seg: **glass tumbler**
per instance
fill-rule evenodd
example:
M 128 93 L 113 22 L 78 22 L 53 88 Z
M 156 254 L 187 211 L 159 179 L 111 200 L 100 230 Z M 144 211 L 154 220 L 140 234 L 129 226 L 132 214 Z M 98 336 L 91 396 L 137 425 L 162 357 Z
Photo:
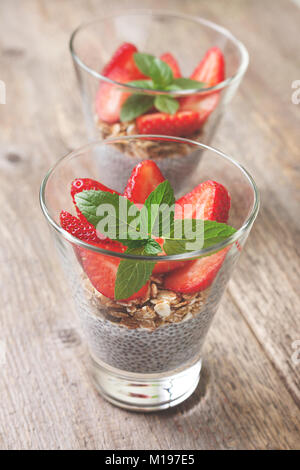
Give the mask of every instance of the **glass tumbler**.
M 226 107 L 234 95 L 243 77 L 248 65 L 248 54 L 245 46 L 227 30 L 220 26 L 204 19 L 186 15 L 161 11 L 157 12 L 132 10 L 120 14 L 98 19 L 78 27 L 71 36 L 70 47 L 82 98 L 89 140 L 138 134 L 137 121 L 121 122 L 117 119 L 113 122 L 105 122 L 99 115 L 99 90 L 104 88 L 112 101 L 119 91 L 127 96 L 134 91 L 150 96 L 156 96 L 162 94 L 178 99 L 180 104 L 196 100 L 201 102 L 201 119 L 198 128 L 193 130 L 191 135 L 178 135 L 196 140 L 209 145 Z M 225 62 L 225 78 L 222 82 L 210 87 L 205 86 L 199 90 L 163 91 L 132 87 L 101 74 L 104 66 L 123 42 L 132 43 L 141 52 L 151 54 L 157 57 L 168 52 L 177 58 L 183 77 L 189 77 L 209 48 L 218 47 L 222 51 Z M 179 176 L 182 190 L 185 190 L 190 178 L 190 172 L 195 170 L 202 154 L 201 150 L 192 151 L 186 145 L 163 147 L 156 141 L 151 145 L 147 142 L 136 144 L 132 142 L 132 148 L 125 147 L 118 152 L 107 152 L 107 181 L 113 181 L 122 159 L 123 174 L 119 176 L 125 186 L 130 171 L 133 157 L 137 161 L 147 158 L 159 161 L 167 178 L 173 184 L 173 179 Z M 165 134 L 156 129 L 155 134 Z M 176 135 L 168 130 L 167 135 Z
M 221 152 L 198 142 L 171 137 L 147 136 L 139 135 L 93 142 L 63 157 L 49 170 L 42 183 L 40 193 L 41 208 L 49 224 L 79 314 L 90 352 L 91 362 L 91 376 L 98 391 L 113 404 L 129 409 L 147 411 L 164 409 L 178 404 L 191 395 L 197 386 L 201 368 L 201 349 L 229 278 L 257 215 L 259 203 L 256 185 L 247 171 L 235 161 Z M 72 181 L 77 178 L 92 178 L 107 186 L 105 162 L 102 158 L 108 148 L 114 153 L 117 146 L 136 145 L 144 140 L 158 142 L 164 149 L 171 141 L 174 147 L 182 145 L 188 146 L 192 152 L 198 149 L 202 150 L 202 159 L 195 175 L 191 175 L 188 190 L 192 191 L 196 175 L 197 184 L 209 180 L 217 181 L 226 187 L 231 197 L 231 207 L 228 223 L 236 229 L 235 233 L 220 243 L 201 250 L 177 255 L 143 256 L 123 253 L 91 245 L 73 236 L 62 228 L 59 221 L 61 210 L 74 211 L 70 190 Z M 116 268 L 123 259 L 132 259 L 139 263 L 156 262 L 155 268 L 148 283 L 139 298 L 128 301 L 118 301 L 103 295 L 103 287 L 107 284 L 106 273 Z M 172 276 L 176 273 L 176 282 L 180 284 L 189 269 L 193 270 L 193 282 L 198 283 L 204 272 L 205 282 L 200 282 L 198 287 L 191 292 L 178 291 L 172 287 Z M 116 179 L 110 188 L 124 193 L 116 174 Z M 176 185 L 173 187 L 176 199 L 180 194 Z

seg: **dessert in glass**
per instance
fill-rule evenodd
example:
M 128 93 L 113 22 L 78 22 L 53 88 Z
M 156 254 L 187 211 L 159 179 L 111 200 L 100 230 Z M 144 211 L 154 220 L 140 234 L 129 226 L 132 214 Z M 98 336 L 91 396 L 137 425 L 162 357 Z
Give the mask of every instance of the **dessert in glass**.
M 227 30 L 205 19 L 168 12 L 132 11 L 100 19 L 78 27 L 71 37 L 70 47 L 82 97 L 89 139 L 96 139 L 138 134 L 167 135 L 190 138 L 206 144 L 210 143 L 226 107 L 234 95 L 248 66 L 248 53 L 244 46 Z M 202 154 L 201 150 L 193 151 L 184 144 L 173 146 L 172 142 L 162 147 L 158 141 L 128 142 L 118 146 L 118 151 L 107 152 L 107 182 L 122 167 L 121 183 L 125 186 L 133 166 L 143 159 L 153 159 L 172 185 L 182 186 L 182 193 L 187 190 L 191 173 L 196 170 Z
M 197 386 L 200 375 L 202 346 L 235 263 L 238 258 L 258 212 L 258 194 L 254 181 L 244 168 L 223 153 L 197 142 L 176 137 L 156 137 L 139 135 L 93 142 L 65 156 L 48 172 L 41 185 L 40 199 L 43 212 L 50 226 L 79 313 L 91 356 L 91 374 L 98 391 L 112 403 L 128 409 L 148 411 L 168 408 L 181 402 L 191 395 Z M 127 183 L 121 190 L 117 175 L 115 184 L 108 186 L 104 171 L 106 160 L 101 158 L 109 147 L 112 153 L 119 145 L 134 144 L 150 140 L 164 147 L 186 145 L 192 152 L 199 148 L 202 152 L 202 161 L 190 183 L 187 193 L 182 195 L 176 186 L 172 186 L 153 160 L 144 160 L 133 167 Z

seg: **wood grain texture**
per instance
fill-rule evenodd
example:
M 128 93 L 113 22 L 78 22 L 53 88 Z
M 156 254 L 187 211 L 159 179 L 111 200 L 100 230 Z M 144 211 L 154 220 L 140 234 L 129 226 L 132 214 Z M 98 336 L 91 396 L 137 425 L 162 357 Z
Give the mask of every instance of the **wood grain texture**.
M 91 386 L 87 371 L 87 354 L 69 292 L 56 258 L 50 236 L 38 204 L 38 188 L 45 171 L 61 155 L 85 142 L 85 134 L 80 99 L 67 46 L 68 37 L 76 25 L 108 10 L 107 2 L 96 0 L 82 1 L 2 0 L 0 4 L 0 78 L 7 84 L 7 105 L 0 105 L 1 138 L 0 143 L 0 203 L 1 219 L 0 270 L 1 340 L 6 342 L 6 364 L 0 367 L 0 449 L 300 449 L 299 377 L 300 365 L 292 360 L 293 342 L 300 339 L 299 264 L 299 119 L 300 107 L 291 103 L 291 82 L 300 78 L 298 37 L 300 10 L 292 1 L 229 0 L 111 1 L 108 8 L 113 12 L 121 7 L 146 7 L 171 9 L 204 16 L 229 28 L 248 46 L 251 59 L 249 70 L 236 98 L 221 125 L 214 144 L 243 163 L 255 177 L 261 192 L 262 208 L 208 337 L 205 347 L 205 362 L 200 385 L 195 393 L 187 402 L 172 410 L 149 415 L 130 413 L 113 407 L 102 399 Z

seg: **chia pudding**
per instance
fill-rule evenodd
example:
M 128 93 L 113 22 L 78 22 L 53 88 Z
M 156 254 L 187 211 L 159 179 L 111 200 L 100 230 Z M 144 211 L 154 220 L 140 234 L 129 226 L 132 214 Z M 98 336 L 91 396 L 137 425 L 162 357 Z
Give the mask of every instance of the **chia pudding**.
M 134 139 L 106 146 L 99 156 L 98 162 L 102 178 L 106 180 L 108 185 L 114 185 L 116 180 L 116 175 L 118 175 L 118 183 L 120 187 L 115 189 L 120 190 L 125 186 L 133 167 L 143 160 L 148 159 L 154 160 L 164 175 L 170 182 L 172 186 L 177 188 L 177 191 L 183 193 L 191 183 L 191 175 L 195 174 L 202 157 L 203 150 L 199 148 L 192 150 L 192 145 L 183 143 L 168 141 L 156 141 L 152 138 L 141 140 Z M 96 117 L 96 125 L 103 139 L 111 137 L 116 138 L 120 137 L 137 135 L 138 131 L 136 126 L 135 121 L 121 123 L 109 124 L 102 121 Z M 188 138 L 195 141 L 203 139 L 203 128 L 193 134 Z
M 192 294 L 180 294 L 163 288 L 162 283 L 163 275 L 152 276 L 145 298 L 130 302 L 121 302 L 109 299 L 96 290 L 83 272 L 82 276 L 81 285 L 77 293 L 77 303 L 81 320 L 89 345 L 91 354 L 94 359 L 109 365 L 117 369 L 135 373 L 161 373 L 176 369 L 190 362 L 199 358 L 202 346 L 215 313 L 228 278 L 229 273 L 225 274 L 226 260 L 211 286 L 205 290 Z

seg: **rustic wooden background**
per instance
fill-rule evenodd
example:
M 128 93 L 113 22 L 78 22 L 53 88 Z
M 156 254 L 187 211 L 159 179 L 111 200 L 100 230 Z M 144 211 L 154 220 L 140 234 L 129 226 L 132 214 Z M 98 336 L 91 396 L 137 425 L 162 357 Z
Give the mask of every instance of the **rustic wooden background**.
M 7 105 L 0 105 L 1 129 L 0 152 L 0 262 L 1 282 L 0 299 L 1 311 L 0 346 L 6 345 L 6 359 L 0 367 L 0 448 L 6 449 L 300 449 L 299 413 L 300 393 L 299 386 L 300 356 L 294 347 L 300 347 L 299 256 L 299 172 L 300 168 L 299 123 L 300 105 L 292 104 L 292 82 L 300 77 L 299 44 L 300 9 L 295 0 L 151 0 L 147 1 L 63 0 L 0 0 L 0 77 L 7 85 Z M 213 144 L 239 159 L 256 178 L 262 196 L 262 208 L 239 264 L 229 285 L 205 346 L 205 362 L 200 387 L 187 402 L 172 410 L 148 415 L 125 412 L 106 403 L 92 387 L 86 369 L 87 357 L 78 322 L 38 201 L 38 188 L 45 171 L 65 152 L 84 143 L 85 135 L 78 90 L 67 45 L 70 33 L 79 23 L 109 10 L 115 11 L 122 7 L 166 8 L 204 16 L 229 28 L 245 43 L 250 53 L 251 63 L 247 74 Z

